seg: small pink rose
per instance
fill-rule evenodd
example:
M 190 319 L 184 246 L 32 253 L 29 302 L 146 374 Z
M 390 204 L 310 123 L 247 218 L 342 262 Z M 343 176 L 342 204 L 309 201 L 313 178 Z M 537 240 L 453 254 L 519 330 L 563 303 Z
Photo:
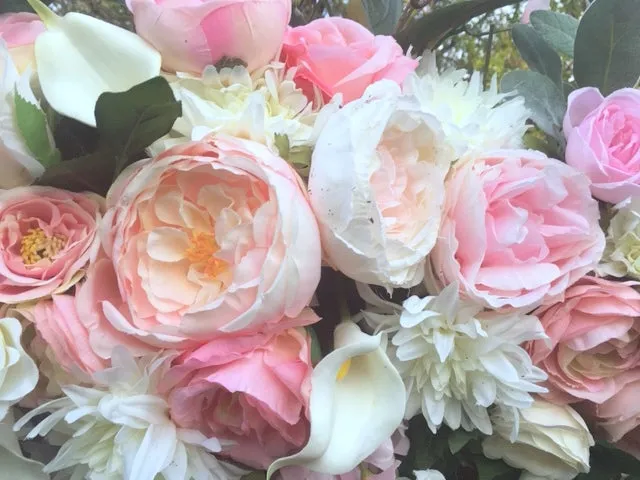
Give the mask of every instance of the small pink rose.
M 291 15 L 291 0 L 127 0 L 127 4 L 133 15 L 137 33 L 155 47 L 162 54 L 163 66 L 166 70 L 200 74 L 206 66 L 215 64 L 224 57 L 238 58 L 247 63 L 250 72 L 266 65 L 276 57 Z
M 633 288 L 634 282 L 617 282 L 588 276 L 582 278 L 565 292 L 562 302 L 535 311 L 549 337 L 549 341 L 534 341 L 528 346 L 533 362 L 548 373 L 549 400 L 559 403 L 573 403 L 584 400 L 600 404 L 615 396 L 627 384 L 640 379 L 640 294 Z
M 171 417 L 180 426 L 201 431 L 205 436 L 231 440 L 236 443 L 222 452 L 225 456 L 253 468 L 266 469 L 272 461 L 300 449 L 307 440 L 309 429 L 307 410 L 311 385 L 310 380 L 312 369 L 309 337 L 303 330 L 291 329 L 275 335 L 260 334 L 251 336 L 220 338 L 182 356 L 165 378 Z M 312 311 L 307 310 L 302 315 L 316 317 Z
M 30 64 L 35 65 L 33 50 L 33 45 L 38 35 L 45 31 L 45 27 L 36 14 L 21 12 L 23 13 L 8 14 L 0 15 L 0 39 L 4 40 L 13 60 L 17 67 L 18 71 L 23 71 Z
M 598 204 L 590 195 L 588 179 L 583 174 L 561 162 L 534 151 L 504 150 L 486 153 L 454 168 L 446 185 L 446 197 L 442 224 L 436 245 L 431 254 L 431 269 L 427 271 L 426 279 L 433 282 L 432 288 L 438 289 L 457 281 L 463 295 L 493 309 L 510 308 L 529 310 L 542 304 L 552 302 L 569 287 L 597 265 L 603 253 L 605 242 L 604 234 L 600 228 Z
M 82 269 L 99 250 L 99 238 L 97 234 L 97 225 L 101 217 L 102 199 L 94 195 L 70 192 L 50 187 L 31 186 L 11 189 L 0 192 L 0 247 L 2 251 L 0 258 L 0 302 L 12 304 L 35 300 L 56 293 L 62 293 L 82 277 Z
M 550 10 L 550 0 L 529 0 L 526 5 L 521 19 L 521 23 L 528 24 L 530 21 L 530 16 L 532 12 L 539 10 Z
M 604 98 L 598 89 L 589 87 L 577 90 L 571 93 L 568 100 L 568 108 L 564 121 L 564 133 L 567 140 L 566 162 L 586 174 L 592 182 L 591 190 L 594 197 L 600 200 L 612 203 L 618 203 L 632 196 L 640 196 L 640 91 L 629 88 L 619 90 Z
M 330 100 L 335 94 L 342 93 L 344 103 L 360 98 L 368 86 L 380 80 L 387 79 L 401 84 L 408 75 L 416 69 L 418 62 L 403 54 L 402 49 L 391 36 L 375 36 L 363 26 L 351 20 L 338 17 L 328 17 L 315 20 L 309 24 L 289 29 L 285 35 L 281 57 L 288 68 L 296 67 L 295 81 L 310 99 L 314 98 L 314 86 L 321 91 L 325 100 Z

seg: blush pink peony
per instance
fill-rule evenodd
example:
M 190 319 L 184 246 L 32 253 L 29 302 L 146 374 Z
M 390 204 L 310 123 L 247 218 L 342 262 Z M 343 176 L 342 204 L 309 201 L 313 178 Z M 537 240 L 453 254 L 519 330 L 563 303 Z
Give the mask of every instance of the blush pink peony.
M 591 409 L 595 414 L 596 424 L 599 429 L 605 433 L 607 440 L 614 442 L 616 446 L 640 459 L 640 401 L 640 379 L 625 385 L 613 397 L 599 405 L 592 405 Z
M 604 98 L 597 88 L 581 88 L 571 93 L 568 100 L 568 108 L 564 121 L 564 133 L 567 140 L 566 159 L 567 163 L 585 173 L 592 181 L 592 194 L 600 200 L 617 204 L 631 196 L 640 196 L 640 91 L 629 88 L 619 90 Z
M 452 172 L 447 184 L 445 206 L 438 240 L 431 254 L 431 269 L 427 271 L 427 286 L 436 290 L 457 281 L 463 295 L 489 308 L 512 308 L 530 310 L 542 304 L 551 302 L 598 264 L 604 250 L 605 238 L 598 224 L 599 216 L 598 204 L 590 195 L 588 179 L 581 173 L 559 161 L 548 158 L 539 152 L 519 150 L 503 150 L 489 153 L 461 164 Z
M 23 71 L 28 65 L 35 63 L 34 54 L 34 45 L 35 40 L 39 34 L 45 31 L 45 26 L 36 14 L 23 12 L 0 15 L 0 39 L 4 40 L 14 63 L 19 71 Z
M 214 65 L 224 57 L 239 59 L 247 63 L 249 71 L 265 66 L 276 57 L 291 15 L 291 0 L 127 0 L 127 5 L 133 14 L 136 32 L 158 50 L 162 56 L 164 69 L 168 70 L 200 74 L 207 65 Z
M 124 333 L 138 337 L 151 344 L 170 343 L 181 339 L 202 342 L 225 333 L 257 331 L 289 324 L 287 318 L 296 318 L 310 301 L 320 279 L 321 253 L 318 227 L 297 174 L 285 161 L 259 143 L 218 135 L 199 142 L 172 148 L 154 159 L 137 163 L 121 174 L 107 195 L 108 208 L 103 226 L 103 247 L 114 266 L 118 287 L 125 308 L 109 308 L 109 321 Z
M 302 330 L 288 329 L 275 335 L 263 334 L 217 339 L 191 352 L 184 354 L 164 378 L 168 394 L 171 418 L 181 427 L 200 430 L 205 436 L 230 440 L 235 443 L 223 451 L 224 456 L 254 468 L 266 469 L 272 461 L 300 449 L 307 441 L 309 430 L 307 412 L 311 383 L 310 337 Z M 316 317 L 312 310 L 305 310 L 301 316 Z M 310 318 L 304 322 L 312 322 L 317 318 Z
M 99 249 L 99 238 L 97 234 L 97 226 L 101 216 L 102 199 L 94 195 L 68 192 L 54 188 L 33 186 L 16 188 L 0 192 L 0 244 L 2 252 L 0 259 L 0 302 L 12 304 L 34 300 L 56 293 L 62 293 L 82 276 L 82 270 Z
M 589 276 L 582 278 L 565 292 L 562 302 L 538 309 L 535 313 L 539 318 L 549 338 L 549 343 L 542 341 L 531 342 L 528 347 L 533 362 L 548 373 L 549 399 L 557 403 L 571 403 L 586 400 L 596 403 L 602 403 L 614 396 L 627 384 L 640 379 L 640 294 L 634 288 L 631 282 L 617 282 Z
M 418 61 L 404 55 L 402 49 L 391 36 L 375 36 L 363 26 L 351 20 L 338 17 L 328 17 L 316 20 L 305 25 L 289 29 L 285 35 L 281 57 L 288 68 L 295 67 L 296 71 L 294 79 L 310 99 L 314 99 L 314 86 L 322 92 L 325 102 L 340 92 L 345 103 L 361 97 L 368 86 L 380 80 L 387 79 L 401 84 L 407 76 L 416 69 Z

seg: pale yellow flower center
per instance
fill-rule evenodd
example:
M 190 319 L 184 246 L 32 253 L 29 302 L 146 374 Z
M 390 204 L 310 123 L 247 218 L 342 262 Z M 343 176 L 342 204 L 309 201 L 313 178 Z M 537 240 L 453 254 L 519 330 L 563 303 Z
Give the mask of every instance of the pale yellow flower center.
M 200 232 L 196 232 L 191 234 L 191 243 L 189 247 L 186 251 L 186 256 L 189 261 L 197 267 L 208 278 L 213 279 L 228 269 L 228 263 L 213 256 L 218 252 L 219 248 L 214 236 L 212 234 Z
M 40 228 L 34 228 L 29 230 L 23 237 L 21 241 L 20 253 L 25 265 L 33 265 L 44 259 L 50 259 L 56 256 L 65 246 L 67 242 L 67 237 L 61 234 L 56 234 L 49 236 Z
M 351 359 L 349 359 L 343 363 L 340 368 L 336 376 L 336 380 L 339 381 L 343 380 L 345 378 L 349 371 L 351 366 Z

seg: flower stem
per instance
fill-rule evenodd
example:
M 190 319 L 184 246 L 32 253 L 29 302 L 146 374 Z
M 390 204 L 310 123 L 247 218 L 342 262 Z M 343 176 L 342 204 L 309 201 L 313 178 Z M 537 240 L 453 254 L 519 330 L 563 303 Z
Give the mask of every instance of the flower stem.
M 40 18 L 47 28 L 50 28 L 56 25 L 60 18 L 57 14 L 56 14 L 47 6 L 40 0 L 26 0 Z

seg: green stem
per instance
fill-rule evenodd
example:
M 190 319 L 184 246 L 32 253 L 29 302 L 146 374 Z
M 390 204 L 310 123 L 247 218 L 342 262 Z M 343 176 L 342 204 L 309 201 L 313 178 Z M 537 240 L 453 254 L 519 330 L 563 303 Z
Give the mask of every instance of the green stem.
M 56 14 L 40 0 L 26 0 L 40 18 L 47 28 L 54 27 L 61 18 Z

